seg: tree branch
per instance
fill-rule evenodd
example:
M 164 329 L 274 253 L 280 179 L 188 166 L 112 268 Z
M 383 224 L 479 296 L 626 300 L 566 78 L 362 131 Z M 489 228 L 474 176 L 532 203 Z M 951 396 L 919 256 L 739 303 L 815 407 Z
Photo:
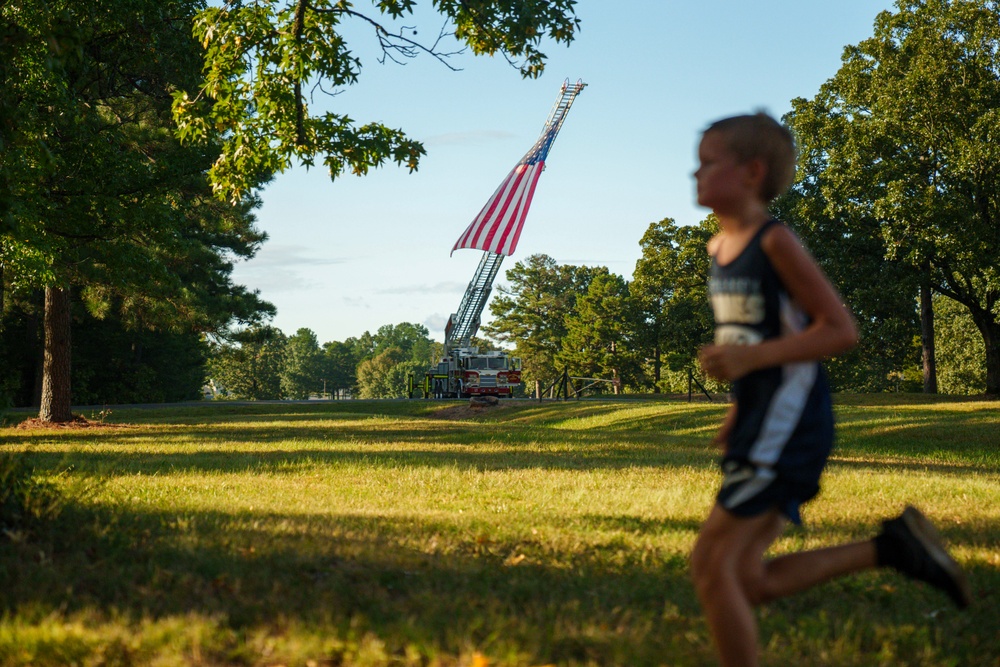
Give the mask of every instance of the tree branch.
M 295 76 L 293 93 L 295 98 L 296 130 L 296 145 L 300 148 L 304 148 L 306 143 L 304 124 L 304 101 L 301 92 L 301 82 L 299 78 Z M 299 0 L 296 10 L 293 26 L 293 35 L 297 46 L 301 44 L 304 30 L 305 16 L 306 9 L 310 7 L 308 0 Z
M 445 30 L 446 22 L 442 27 L 433 44 L 427 46 L 405 35 L 404 31 L 410 30 L 416 35 L 416 29 L 411 26 L 402 26 L 398 32 L 394 33 L 390 32 L 379 22 L 366 15 L 351 9 L 341 8 L 317 8 L 306 0 L 299 0 L 308 4 L 309 9 L 318 13 L 347 15 L 368 23 L 373 27 L 384 56 L 378 60 L 382 64 L 388 59 L 398 64 L 406 64 L 393 56 L 393 51 L 405 59 L 414 59 L 421 51 L 433 57 L 454 72 L 462 70 L 450 64 L 447 59 L 452 56 L 461 54 L 465 52 L 465 48 L 449 52 L 441 52 L 437 50 L 439 45 L 444 38 L 453 34 Z

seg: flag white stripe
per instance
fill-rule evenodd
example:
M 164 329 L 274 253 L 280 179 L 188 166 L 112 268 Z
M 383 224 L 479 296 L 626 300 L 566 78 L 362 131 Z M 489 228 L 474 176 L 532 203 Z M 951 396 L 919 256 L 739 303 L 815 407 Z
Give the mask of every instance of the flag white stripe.
M 508 256 L 514 252 L 527 214 L 538 178 L 544 166 L 542 161 L 535 164 L 518 164 L 508 175 L 473 221 L 457 241 L 452 251 L 461 248 L 468 248 L 485 250 Z

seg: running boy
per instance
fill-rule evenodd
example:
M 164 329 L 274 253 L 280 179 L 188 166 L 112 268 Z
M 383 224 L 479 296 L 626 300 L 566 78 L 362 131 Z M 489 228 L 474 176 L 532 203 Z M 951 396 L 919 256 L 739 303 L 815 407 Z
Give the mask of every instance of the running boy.
M 715 503 L 700 532 L 691 556 L 692 577 L 723 666 L 756 666 L 758 638 L 753 606 L 796 593 L 840 575 L 885 565 L 944 590 L 960 608 L 969 605 L 970 592 L 961 569 L 947 553 L 931 523 L 916 509 L 908 506 L 899 517 L 883 522 L 883 531 L 874 539 L 764 560 L 764 552 L 779 537 L 788 521 L 800 523 L 799 507 L 819 492 L 819 479 L 834 440 L 830 393 L 819 361 L 855 346 L 858 336 L 854 320 L 834 288 L 790 229 L 769 215 L 768 204 L 791 185 L 795 168 L 795 147 L 789 131 L 765 113 L 722 119 L 705 130 L 699 148 L 700 165 L 695 173 L 698 203 L 716 213 L 721 231 L 707 244 L 711 260 L 710 296 L 716 323 L 714 343 L 702 349 L 699 362 L 709 376 L 733 383 L 733 403 L 715 440 L 723 451 L 723 482 Z

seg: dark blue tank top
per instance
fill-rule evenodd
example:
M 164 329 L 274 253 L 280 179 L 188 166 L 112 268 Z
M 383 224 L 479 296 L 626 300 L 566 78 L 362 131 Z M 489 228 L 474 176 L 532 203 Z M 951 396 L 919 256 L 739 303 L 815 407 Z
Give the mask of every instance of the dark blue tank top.
M 806 463 L 829 453 L 833 439 L 833 420 L 829 390 L 823 370 L 818 362 L 804 362 L 757 370 L 735 381 L 732 388 L 737 407 L 736 418 L 724 460 L 735 460 L 775 469 L 779 474 L 794 479 L 800 467 L 812 467 Z M 709 285 L 709 294 L 715 318 L 715 344 L 753 345 L 803 330 L 809 323 L 808 316 L 792 300 L 761 245 L 761 240 L 769 228 L 782 223 L 772 219 L 761 228 L 737 258 L 722 266 L 712 257 Z

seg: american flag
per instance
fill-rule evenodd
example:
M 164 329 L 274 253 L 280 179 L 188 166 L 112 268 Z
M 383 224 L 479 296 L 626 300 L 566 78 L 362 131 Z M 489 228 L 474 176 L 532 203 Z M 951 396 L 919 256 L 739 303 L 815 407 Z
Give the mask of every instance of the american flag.
M 480 212 L 454 245 L 452 251 L 461 248 L 479 249 L 508 256 L 514 253 L 531 202 L 538 179 L 544 167 L 544 159 L 526 159 L 519 163 L 504 180 Z
M 572 86 L 567 79 L 563 84 L 558 98 L 537 141 L 508 175 L 452 248 L 452 253 L 459 248 L 478 249 L 509 257 L 514 252 L 540 175 L 544 168 L 548 153 L 575 98 L 586 85 L 580 79 Z

